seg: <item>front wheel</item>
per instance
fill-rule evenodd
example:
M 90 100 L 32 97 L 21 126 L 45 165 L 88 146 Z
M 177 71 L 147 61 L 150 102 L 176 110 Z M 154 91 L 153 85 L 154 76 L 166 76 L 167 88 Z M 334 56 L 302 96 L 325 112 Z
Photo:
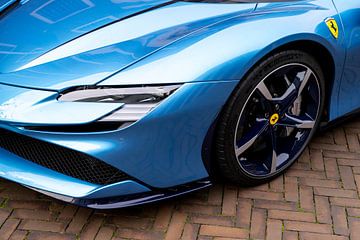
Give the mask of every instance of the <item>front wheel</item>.
M 228 179 L 243 185 L 256 185 L 266 182 L 280 174 L 292 164 L 300 155 L 310 140 L 319 124 L 324 105 L 324 77 L 320 65 L 311 55 L 301 51 L 284 51 L 267 58 L 249 73 L 242 81 L 229 100 L 222 113 L 216 135 L 216 146 L 217 162 L 221 172 Z

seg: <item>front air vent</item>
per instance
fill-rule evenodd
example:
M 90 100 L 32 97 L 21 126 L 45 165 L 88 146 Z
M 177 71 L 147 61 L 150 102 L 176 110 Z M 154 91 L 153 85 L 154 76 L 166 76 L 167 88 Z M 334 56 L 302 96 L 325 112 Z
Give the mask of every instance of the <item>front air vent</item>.
M 88 182 L 101 185 L 109 184 L 131 179 L 128 175 L 108 164 L 86 154 L 69 149 L 43 141 L 20 134 L 4 129 L 0 128 L 0 147 L 22 158 L 57 172 Z

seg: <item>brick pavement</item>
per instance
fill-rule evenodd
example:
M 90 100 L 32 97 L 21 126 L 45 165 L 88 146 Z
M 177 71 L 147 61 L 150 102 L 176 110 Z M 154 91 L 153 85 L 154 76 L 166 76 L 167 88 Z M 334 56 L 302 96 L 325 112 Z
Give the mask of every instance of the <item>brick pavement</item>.
M 2 180 L 0 184 L 0 239 L 56 240 L 61 239 L 94 239 L 98 240 L 143 239 L 229 240 L 234 239 L 272 239 L 331 240 L 360 239 L 360 145 L 359 141 L 360 127 L 360 119 L 356 119 L 323 133 L 315 139 L 299 160 L 287 173 L 268 184 L 252 188 L 245 189 L 229 184 L 218 184 L 211 188 L 178 198 L 158 203 L 138 207 L 108 211 L 95 211 L 62 203 L 13 183 Z

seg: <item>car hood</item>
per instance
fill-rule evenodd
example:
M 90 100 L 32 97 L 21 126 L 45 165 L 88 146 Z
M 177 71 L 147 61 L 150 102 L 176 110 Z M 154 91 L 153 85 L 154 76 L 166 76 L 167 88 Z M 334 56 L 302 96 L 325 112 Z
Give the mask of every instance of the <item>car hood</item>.
M 110 1 L 98 0 L 74 0 L 70 1 L 52 0 L 31 0 L 27 1 L 18 1 L 6 9 L 0 12 L 0 83 L 34 88 L 58 90 L 77 85 L 87 85 L 94 84 L 113 75 L 122 69 L 181 38 L 199 29 L 241 12 L 250 12 L 255 8 L 255 3 L 233 4 L 217 4 L 195 3 L 160 0 L 142 0 L 132 1 L 114 0 Z
M 65 1 L 31 0 L 23 4 L 19 3 L 15 4 L 10 9 L 1 11 L 0 26 L 1 31 L 0 40 L 0 72 L 4 73 L 9 72 L 13 72 L 47 52 L 65 43 L 105 25 L 153 7 L 166 3 L 166 0 L 138 1 L 83 1 L 79 0 Z M 8 0 L 2 0 L 6 2 L 13 2 Z

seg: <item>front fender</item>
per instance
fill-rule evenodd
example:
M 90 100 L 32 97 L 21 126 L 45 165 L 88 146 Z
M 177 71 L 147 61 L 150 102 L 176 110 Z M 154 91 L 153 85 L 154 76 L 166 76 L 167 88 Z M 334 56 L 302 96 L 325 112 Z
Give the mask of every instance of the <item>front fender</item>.
M 333 38 L 324 22 L 329 17 L 338 18 L 335 8 L 329 1 L 322 0 L 318 1 L 301 1 L 297 4 L 277 3 L 259 4 L 256 10 L 251 13 L 245 13 L 203 28 L 195 32 L 186 38 L 168 46 L 161 50 L 134 64 L 106 80 L 99 83 L 99 85 L 153 84 L 174 83 L 179 83 L 195 81 L 222 80 L 228 80 L 241 79 L 252 66 L 268 53 L 281 46 L 288 43 L 301 40 L 308 40 L 320 43 L 329 50 L 336 61 L 338 67 L 342 67 L 345 51 L 340 46 L 343 39 L 342 34 L 337 41 Z

